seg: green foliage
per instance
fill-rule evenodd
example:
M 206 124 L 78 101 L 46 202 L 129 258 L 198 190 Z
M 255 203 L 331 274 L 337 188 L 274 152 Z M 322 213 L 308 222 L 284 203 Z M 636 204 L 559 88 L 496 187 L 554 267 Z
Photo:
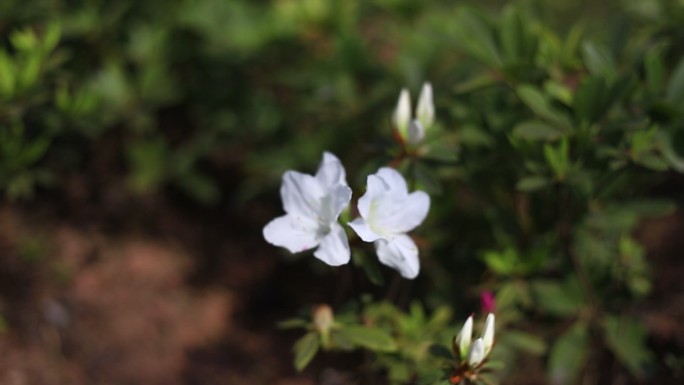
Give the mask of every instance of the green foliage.
M 14 0 L 0 4 L 0 27 L 5 37 L 0 45 L 0 189 L 8 199 L 32 199 L 42 189 L 65 189 L 70 176 L 106 169 L 126 182 L 127 194 L 151 194 L 176 189 L 204 206 L 226 202 L 239 205 L 253 198 L 272 198 L 283 170 L 309 168 L 325 149 L 335 152 L 346 163 L 350 183 L 360 190 L 366 175 L 384 164 L 398 167 L 414 186 L 431 192 L 433 208 L 424 230 L 417 231 L 423 266 L 415 292 L 421 301 L 406 308 L 380 300 L 342 306 L 330 331 L 323 332 L 307 320 L 293 320 L 282 325 L 306 330 L 294 346 L 295 366 L 300 371 L 325 350 L 372 350 L 370 370 L 385 370 L 391 383 L 439 383 L 452 363 L 443 352 L 459 326 L 451 323 L 451 312 L 470 314 L 472 288 L 496 289 L 498 315 L 506 329 L 497 343 L 507 371 L 514 371 L 517 354 L 533 354 L 546 361 L 548 377 L 557 383 L 581 382 L 589 350 L 610 351 L 633 376 L 646 376 L 653 360 L 645 345 L 648 331 L 631 314 L 634 301 L 644 299 L 652 288 L 647 252 L 633 233 L 643 218 L 668 215 L 683 196 L 669 190 L 654 200 L 652 191 L 684 168 L 684 61 L 681 45 L 682 5 L 671 1 L 610 2 L 606 7 L 621 17 L 578 20 L 558 14 L 551 2 L 512 2 L 493 14 L 478 8 L 438 1 L 293 0 L 252 2 L 245 0 L 78 2 L 44 0 L 31 7 Z M 438 119 L 421 144 L 412 149 L 392 141 L 389 120 L 398 92 L 404 85 L 414 90 L 426 79 L 434 85 Z M 386 285 L 387 273 L 370 254 L 354 253 L 353 260 L 376 286 Z M 565 3 L 567 15 L 587 13 Z

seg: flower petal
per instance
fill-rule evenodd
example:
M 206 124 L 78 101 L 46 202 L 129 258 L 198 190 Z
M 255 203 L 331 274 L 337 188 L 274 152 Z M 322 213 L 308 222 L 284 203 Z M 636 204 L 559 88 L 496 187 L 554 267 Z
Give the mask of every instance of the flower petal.
M 418 255 L 418 250 L 412 239 L 406 235 L 399 235 L 390 240 L 380 239 L 375 242 L 376 252 L 381 263 L 397 270 L 404 278 L 411 279 L 415 278 L 418 274 L 420 269 Z
M 386 194 L 389 187 L 383 180 L 383 179 L 374 174 L 367 177 L 367 185 L 365 194 L 358 200 L 357 207 L 359 212 L 362 217 L 368 219 L 374 201 L 382 197 Z
M 347 186 L 345 169 L 339 159 L 333 154 L 328 152 L 324 152 L 323 157 L 315 177 L 324 187 L 329 189 L 337 185 L 342 185 Z
M 386 190 L 393 196 L 404 196 L 408 194 L 408 190 L 406 182 L 403 176 L 399 172 L 394 169 L 388 167 L 384 167 L 379 169 L 376 175 L 383 180 L 386 185 Z
M 458 346 L 461 359 L 465 359 L 467 356 L 470 348 L 472 337 L 473 321 L 473 317 L 469 316 L 461 330 L 458 334 L 456 338 L 456 342 Z
M 429 128 L 434 122 L 435 110 L 433 100 L 433 95 L 431 83 L 427 82 L 424 83 L 421 91 L 416 109 L 416 117 L 421 123 L 425 129 Z
M 394 126 L 398 131 L 402 138 L 406 138 L 409 123 L 411 119 L 411 108 L 410 95 L 408 90 L 405 88 L 401 90 L 397 105 L 392 118 Z
M 293 253 L 295 253 L 311 249 L 315 247 L 319 244 L 317 223 L 306 217 L 296 216 L 288 214 L 274 219 L 265 226 L 263 230 L 263 235 L 266 241 L 276 246 L 284 247 Z
M 331 266 L 337 266 L 348 263 L 350 259 L 350 249 L 347 237 L 343 228 L 337 222 L 332 225 L 331 231 L 324 237 L 321 240 L 319 248 L 314 252 L 314 256 Z
M 364 242 L 373 242 L 381 238 L 381 236 L 373 231 L 368 224 L 363 218 L 357 218 L 348 224 Z
M 430 203 L 430 199 L 428 195 L 421 191 L 415 191 L 402 200 L 394 199 L 386 199 L 378 200 L 374 207 L 374 211 L 369 218 L 369 222 L 377 233 L 386 234 L 398 234 L 405 233 L 412 230 L 423 222 L 429 210 Z
M 489 313 L 486 319 L 485 324 L 484 330 L 482 338 L 484 343 L 484 355 L 487 356 L 491 350 L 493 346 L 494 342 L 495 324 L 495 316 L 493 313 Z
M 325 223 L 337 223 L 337 220 L 340 214 L 349 204 L 351 200 L 352 194 L 351 188 L 345 185 L 335 185 L 321 201 L 321 204 L 319 213 L 319 218 Z
M 413 145 L 416 145 L 422 141 L 425 136 L 425 128 L 423 124 L 418 120 L 414 120 L 409 124 L 408 137 L 408 142 Z
M 485 357 L 484 350 L 484 343 L 482 339 L 478 337 L 472 344 L 470 348 L 468 355 L 468 364 L 471 368 L 475 367 L 481 363 Z
M 321 204 L 321 200 L 325 195 L 325 191 L 319 181 L 312 176 L 294 171 L 287 171 L 283 176 L 281 188 L 280 192 L 285 212 L 292 215 L 304 216 L 310 218 L 317 218 Z

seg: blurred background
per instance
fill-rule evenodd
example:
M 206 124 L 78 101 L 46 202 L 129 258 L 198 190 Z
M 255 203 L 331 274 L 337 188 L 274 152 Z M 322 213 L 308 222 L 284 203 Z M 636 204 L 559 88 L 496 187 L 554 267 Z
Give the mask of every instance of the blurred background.
M 299 334 L 276 329 L 276 323 L 323 302 L 339 305 L 360 292 L 382 297 L 387 288 L 374 286 L 350 267 L 331 271 L 306 253 L 295 257 L 265 243 L 260 229 L 282 211 L 278 193 L 281 174 L 289 168 L 313 174 L 324 150 L 342 158 L 355 196 L 363 191 L 366 175 L 395 158 L 389 120 L 401 87 L 417 92 L 425 80 L 434 85 L 439 133 L 423 168 L 412 169 L 420 187 L 433 194 L 433 209 L 418 242 L 425 251 L 424 273 L 415 283 L 391 289 L 400 309 L 417 297 L 430 309 L 446 303 L 459 318 L 479 309 L 479 292 L 487 288 L 504 295 L 496 298 L 506 323 L 525 332 L 509 345 L 521 351 L 501 382 L 514 384 L 575 383 L 561 370 L 568 365 L 584 384 L 679 383 L 684 380 L 684 261 L 684 213 L 678 208 L 684 200 L 683 68 L 684 16 L 682 1 L 641 1 L 265 0 L 165 0 L 131 1 L 2 0 L 0 7 L 0 384 L 331 384 L 412 383 L 410 379 L 378 375 L 359 352 L 322 354 L 301 374 L 293 369 L 291 347 Z M 606 326 L 606 344 L 581 339 L 588 365 L 574 363 L 573 338 L 553 350 L 553 342 L 583 310 L 599 308 L 616 316 L 636 316 L 639 322 L 620 346 L 621 334 Z M 576 126 L 609 128 L 584 143 L 592 154 L 571 168 L 567 192 L 562 166 L 539 167 L 560 141 L 567 112 Z M 608 299 L 569 297 L 563 256 L 576 248 L 613 260 L 613 251 L 624 258 L 586 269 L 610 272 L 590 279 Z M 627 170 L 604 191 L 591 184 L 604 172 Z M 515 126 L 534 115 L 554 127 Z M 538 93 L 520 91 L 521 83 L 538 86 Z M 556 222 L 559 203 L 571 213 Z M 553 110 L 535 97 L 541 93 L 552 100 Z M 624 209 L 593 217 L 603 207 Z M 565 234 L 574 234 L 572 248 L 562 241 Z M 585 100 L 568 101 L 582 88 Z M 607 81 L 580 86 L 603 75 Z M 637 197 L 641 205 L 622 204 Z M 599 94 L 612 100 L 590 99 Z

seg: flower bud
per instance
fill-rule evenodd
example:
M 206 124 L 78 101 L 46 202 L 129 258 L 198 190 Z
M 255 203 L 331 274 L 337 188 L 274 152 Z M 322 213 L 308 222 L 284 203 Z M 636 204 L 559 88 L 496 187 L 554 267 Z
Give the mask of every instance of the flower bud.
M 413 145 L 420 143 L 425 135 L 425 128 L 422 123 L 418 120 L 414 120 L 409 124 L 408 135 L 408 142 Z
M 485 357 L 484 347 L 484 343 L 482 338 L 477 338 L 473 343 L 469 350 L 467 362 L 470 367 L 475 367 L 481 363 Z
M 408 135 L 409 126 L 411 119 L 411 108 L 410 95 L 408 90 L 405 87 L 400 93 L 396 108 L 393 115 L 393 123 L 395 128 L 399 133 L 402 138 L 406 139 Z
M 491 350 L 494 343 L 495 325 L 495 317 L 493 313 L 489 313 L 486 319 L 485 326 L 482 338 L 484 345 L 484 356 L 488 355 Z
M 463 327 L 459 333 L 456 338 L 456 343 L 458 347 L 461 358 L 466 357 L 470 348 L 472 337 L 473 319 L 471 315 L 465 322 Z
M 428 129 L 434 122 L 435 110 L 433 102 L 433 95 L 431 83 L 425 82 L 422 87 L 415 113 L 417 119 L 418 119 L 425 129 Z

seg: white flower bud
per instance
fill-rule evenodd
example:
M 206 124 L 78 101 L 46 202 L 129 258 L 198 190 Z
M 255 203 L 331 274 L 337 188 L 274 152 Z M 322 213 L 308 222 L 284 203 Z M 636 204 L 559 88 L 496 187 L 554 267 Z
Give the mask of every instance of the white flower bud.
M 473 343 L 468 354 L 467 362 L 470 367 L 475 367 L 481 363 L 485 357 L 484 349 L 484 343 L 482 339 L 478 337 Z
M 495 317 L 493 313 L 489 313 L 486 319 L 485 326 L 483 334 L 482 339 L 484 343 L 484 355 L 487 356 L 491 350 L 494 343 L 495 325 Z
M 432 87 L 430 83 L 427 82 L 423 84 L 416 109 L 416 117 L 421 123 L 426 130 L 434 123 L 435 110 L 433 102 L 433 96 Z
M 466 357 L 469 351 L 471 343 L 472 337 L 473 319 L 471 315 L 465 322 L 463 327 L 459 333 L 456 338 L 456 342 L 458 346 L 461 357 Z
M 408 135 L 408 131 L 411 118 L 411 108 L 410 95 L 408 90 L 405 87 L 400 93 L 396 108 L 393 115 L 393 123 L 402 138 L 406 139 Z
M 416 145 L 422 141 L 425 136 L 425 128 L 423 124 L 418 120 L 414 120 L 409 124 L 408 135 L 408 142 L 413 145 Z

